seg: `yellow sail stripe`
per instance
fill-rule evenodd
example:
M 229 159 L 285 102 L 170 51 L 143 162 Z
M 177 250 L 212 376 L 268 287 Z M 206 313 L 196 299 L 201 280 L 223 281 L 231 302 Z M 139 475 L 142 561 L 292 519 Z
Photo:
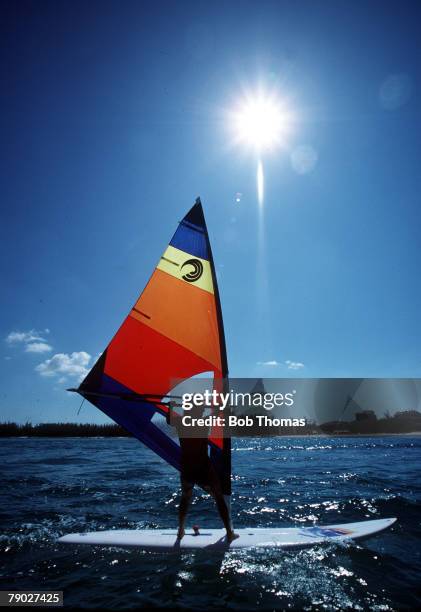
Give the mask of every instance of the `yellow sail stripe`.
M 213 294 L 213 286 L 211 270 L 209 261 L 197 257 L 169 245 L 161 258 L 157 268 L 165 272 L 186 283 L 209 292 Z

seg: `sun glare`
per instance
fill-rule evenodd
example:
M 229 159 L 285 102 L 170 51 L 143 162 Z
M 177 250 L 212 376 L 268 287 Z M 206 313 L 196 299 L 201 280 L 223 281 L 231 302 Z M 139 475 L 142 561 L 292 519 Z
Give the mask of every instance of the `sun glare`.
M 258 151 L 272 149 L 283 144 L 290 123 L 288 115 L 282 107 L 281 103 L 277 100 L 261 94 L 253 98 L 248 99 L 236 109 L 233 114 L 233 124 L 236 141 L 252 147 Z

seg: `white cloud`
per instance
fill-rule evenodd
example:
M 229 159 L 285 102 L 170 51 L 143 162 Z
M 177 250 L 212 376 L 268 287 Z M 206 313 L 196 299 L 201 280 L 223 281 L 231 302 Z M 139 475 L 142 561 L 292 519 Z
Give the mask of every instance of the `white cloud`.
M 25 352 L 32 353 L 43 353 L 48 352 L 52 350 L 52 346 L 44 342 L 34 342 L 26 345 Z
M 39 354 L 51 351 L 54 348 L 49 344 L 48 344 L 44 336 L 50 333 L 50 329 L 46 328 L 42 331 L 38 331 L 34 329 L 27 331 L 13 331 L 8 334 L 5 339 L 5 342 L 10 345 L 20 346 L 24 347 L 24 351 L 27 353 L 34 353 Z
M 33 329 L 27 332 L 13 331 L 9 333 L 5 340 L 9 344 L 14 344 L 36 342 L 45 342 L 45 338 L 40 334 L 45 333 L 49 333 L 48 329 L 44 330 L 44 332 L 39 332 Z
M 54 377 L 59 376 L 62 383 L 67 377 L 74 378 L 81 380 L 87 375 L 88 371 L 87 367 L 92 357 L 86 351 L 81 351 L 79 352 L 74 352 L 70 354 L 58 353 L 36 366 L 35 370 L 42 376 L 47 377 Z
M 280 364 L 278 361 L 274 360 L 268 360 L 270 361 L 261 362 L 257 362 L 257 365 L 265 366 L 276 367 L 280 365 Z
M 286 360 L 285 363 L 287 365 L 288 369 L 297 370 L 305 367 L 303 363 L 299 362 L 295 362 L 290 360 Z

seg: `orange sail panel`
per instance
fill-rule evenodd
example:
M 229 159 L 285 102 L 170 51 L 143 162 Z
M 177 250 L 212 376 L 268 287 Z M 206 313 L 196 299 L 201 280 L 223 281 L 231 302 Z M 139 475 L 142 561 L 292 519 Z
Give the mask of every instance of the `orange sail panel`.
M 199 199 L 182 221 L 162 256 L 147 285 L 107 348 L 78 389 L 81 394 L 174 466 L 179 468 L 179 446 L 151 421 L 155 412 L 166 413 L 167 407 L 159 401 L 169 393 L 177 382 L 207 371 L 213 372 L 216 380 L 226 379 L 228 373 L 222 317 L 211 249 L 201 203 Z M 209 440 L 211 459 L 222 476 L 224 492 L 230 494 L 230 443 L 214 432 Z

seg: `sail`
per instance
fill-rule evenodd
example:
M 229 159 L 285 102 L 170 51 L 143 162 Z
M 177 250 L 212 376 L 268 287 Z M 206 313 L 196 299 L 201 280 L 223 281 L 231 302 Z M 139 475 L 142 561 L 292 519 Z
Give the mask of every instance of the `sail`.
M 204 372 L 213 372 L 215 386 L 221 390 L 226 385 L 228 370 L 221 308 L 212 254 L 201 202 L 198 198 L 195 204 L 180 223 L 145 288 L 114 337 L 79 387 L 78 392 L 174 467 L 180 470 L 180 446 L 151 420 L 156 413 L 165 414 L 169 407 L 161 400 L 169 394 L 176 380 L 186 379 Z M 230 495 L 231 454 L 230 441 L 214 431 L 209 439 L 210 457 L 221 478 L 224 495 Z

